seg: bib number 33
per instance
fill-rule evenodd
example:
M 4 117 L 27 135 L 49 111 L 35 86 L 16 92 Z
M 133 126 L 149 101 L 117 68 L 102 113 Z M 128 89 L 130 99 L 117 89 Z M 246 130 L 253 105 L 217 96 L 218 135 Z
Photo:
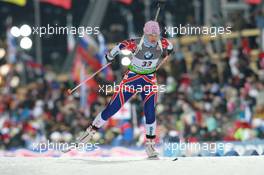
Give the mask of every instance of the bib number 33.
M 152 65 L 152 61 L 143 61 L 141 66 L 144 67 L 150 67 Z

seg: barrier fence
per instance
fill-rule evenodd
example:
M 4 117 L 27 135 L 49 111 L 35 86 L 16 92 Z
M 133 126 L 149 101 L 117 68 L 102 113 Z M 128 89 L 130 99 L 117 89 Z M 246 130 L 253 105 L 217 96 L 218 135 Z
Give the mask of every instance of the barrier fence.
M 174 157 L 197 156 L 253 156 L 264 155 L 264 140 L 255 140 L 257 141 L 235 142 L 216 142 L 184 143 L 163 143 L 159 145 L 159 149 L 161 156 L 168 157 Z M 33 150 L 21 148 L 22 149 L 6 150 L 0 150 L 0 157 L 145 157 L 146 155 L 143 147 L 121 147 L 101 146 L 99 145 L 98 149 L 86 151 L 73 150 L 67 153 L 63 153 L 62 151 L 58 150 L 51 149 L 41 150 L 35 149 Z

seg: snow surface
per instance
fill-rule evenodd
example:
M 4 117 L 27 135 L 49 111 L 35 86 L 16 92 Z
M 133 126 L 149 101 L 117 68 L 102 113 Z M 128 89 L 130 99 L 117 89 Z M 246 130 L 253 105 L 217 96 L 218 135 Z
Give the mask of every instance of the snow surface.
M 264 163 L 264 156 L 253 156 L 251 157 L 181 157 L 176 161 L 172 161 L 174 158 L 162 158 L 159 160 L 147 160 L 144 158 L 133 158 L 121 157 L 109 158 L 111 157 L 103 158 L 94 158 L 72 157 L 45 158 L 15 157 L 0 157 L 0 174 L 3 175 L 71 175 L 118 175 L 135 175 L 139 174 L 150 175 L 167 175 L 171 174 L 176 175 L 250 175 L 263 175 L 264 169 L 263 167 Z

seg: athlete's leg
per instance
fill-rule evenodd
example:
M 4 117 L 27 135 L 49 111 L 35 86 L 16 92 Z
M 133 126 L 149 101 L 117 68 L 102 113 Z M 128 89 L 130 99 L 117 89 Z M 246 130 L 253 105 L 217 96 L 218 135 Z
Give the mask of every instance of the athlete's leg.
M 145 90 L 142 93 L 141 91 L 141 96 L 143 101 L 144 107 L 144 112 L 146 119 L 146 137 L 149 138 L 155 138 L 156 124 L 155 109 L 157 96 L 157 92 L 158 88 L 157 89 L 156 79 L 155 75 L 151 76 L 146 75 L 145 77 L 144 75 L 145 84 L 143 89 Z
M 156 125 L 155 108 L 157 96 L 157 92 L 156 77 L 147 76 L 146 75 L 144 79 L 146 84 L 144 87 L 144 90 L 141 94 L 143 100 L 144 108 L 144 112 L 146 120 L 146 152 L 149 158 L 155 158 L 158 156 L 158 152 L 155 150 L 154 145 L 155 147 L 156 129 Z
M 93 122 L 81 136 L 78 140 L 78 142 L 85 143 L 89 142 L 92 138 L 96 131 L 97 130 L 103 126 L 107 120 L 108 119 L 116 113 L 124 104 L 127 101 L 135 94 L 136 94 L 136 90 L 133 88 L 131 88 L 131 85 L 134 85 L 134 87 L 139 83 L 140 75 L 127 73 L 124 77 L 116 91 L 112 97 L 109 103 L 105 109 L 97 115 Z
M 132 96 L 136 94 L 136 89 L 132 87 L 136 87 L 137 83 L 138 85 L 140 81 L 140 75 L 130 73 L 126 73 L 123 79 L 113 95 L 110 101 L 106 107 L 103 111 L 99 113 L 93 122 L 92 125 L 98 128 L 102 127 L 106 121 L 118 111 Z
M 157 93 L 155 92 L 147 93 L 146 95 L 146 92 L 142 92 L 142 98 L 145 100 L 143 101 L 144 107 L 144 112 L 146 120 L 146 138 L 150 138 L 154 139 L 156 135 L 156 124 L 155 109 Z
M 103 126 L 107 120 L 117 112 L 119 111 L 119 110 L 124 104 L 126 102 L 135 94 L 125 91 L 118 91 L 120 92 L 116 92 L 112 97 L 111 100 L 103 111 L 98 114 L 94 120 L 92 124 L 94 126 L 97 128 L 99 128 Z

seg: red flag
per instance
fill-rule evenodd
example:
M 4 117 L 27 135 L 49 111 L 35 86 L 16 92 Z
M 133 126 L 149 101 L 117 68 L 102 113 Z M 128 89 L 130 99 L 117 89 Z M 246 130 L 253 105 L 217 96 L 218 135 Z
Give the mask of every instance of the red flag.
M 81 56 L 77 54 L 75 58 L 74 59 L 72 69 L 71 71 L 72 79 L 77 82 L 80 82 L 80 71 L 82 63 L 81 60 Z
M 263 1 L 261 0 L 246 0 L 246 3 L 250 4 L 254 4 L 257 5 L 261 3 Z
M 101 65 L 99 61 L 98 63 L 98 60 L 91 56 L 87 51 L 82 48 L 83 47 L 78 46 L 77 49 L 77 53 L 81 55 L 84 61 L 86 61 L 86 63 L 94 70 L 92 71 L 96 71 L 101 68 Z
M 52 4 L 53 5 L 61 7 L 68 10 L 69 9 L 71 9 L 72 4 L 72 0 L 41 0 L 41 2 L 48 3 Z
M 226 46 L 226 53 L 228 58 L 230 58 L 233 47 L 233 44 L 231 40 L 228 40 Z
M 81 71 L 80 71 L 84 63 L 81 61 L 84 60 L 88 62 L 88 65 L 90 62 L 86 60 L 85 60 L 84 55 L 85 57 L 89 54 L 86 55 L 83 50 L 79 47 L 78 46 L 77 50 L 73 63 L 72 69 L 71 72 L 72 79 L 77 82 L 80 83 L 81 79 Z M 93 78 L 86 82 L 86 86 L 90 87 L 89 88 L 89 92 L 87 96 L 87 103 L 90 104 L 94 103 L 98 98 L 98 85 L 96 81 Z M 89 76 L 90 76 L 86 69 L 83 76 L 86 78 Z
M 127 5 L 129 5 L 134 1 L 132 0 L 118 0 L 118 1 Z

